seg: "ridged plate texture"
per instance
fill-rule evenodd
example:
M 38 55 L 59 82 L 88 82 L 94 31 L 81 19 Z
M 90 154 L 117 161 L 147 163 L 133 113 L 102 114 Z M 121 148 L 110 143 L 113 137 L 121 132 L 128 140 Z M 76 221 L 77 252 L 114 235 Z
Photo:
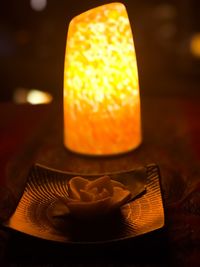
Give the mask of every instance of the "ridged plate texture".
M 123 206 L 120 212 L 92 221 L 82 221 L 76 220 L 68 216 L 55 216 L 55 212 L 59 205 L 57 195 L 63 195 L 67 194 L 66 182 L 74 175 L 56 171 L 36 165 L 31 169 L 28 179 L 27 186 L 15 212 L 5 226 L 32 236 L 48 240 L 69 243 L 88 243 L 111 242 L 135 237 L 158 229 L 164 226 L 164 212 L 160 187 L 159 168 L 154 164 L 146 166 L 147 184 L 146 191 L 130 203 Z

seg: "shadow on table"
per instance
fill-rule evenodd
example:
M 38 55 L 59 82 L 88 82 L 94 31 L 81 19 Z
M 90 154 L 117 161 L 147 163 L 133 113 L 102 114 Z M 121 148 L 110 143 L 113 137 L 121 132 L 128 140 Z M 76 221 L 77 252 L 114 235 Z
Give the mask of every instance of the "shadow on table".
M 166 231 L 162 229 L 163 230 L 158 230 L 138 238 L 115 242 L 102 244 L 68 244 L 53 242 L 35 238 L 13 231 L 11 231 L 12 240 L 9 244 L 7 251 L 7 256 L 6 260 L 13 266 L 16 264 L 26 264 L 45 264 L 53 263 L 66 264 L 79 264 L 83 265 L 92 264 L 131 264 L 132 267 L 137 263 L 147 265 L 156 264 L 156 266 L 169 266 L 170 257 L 169 248 L 167 240 Z

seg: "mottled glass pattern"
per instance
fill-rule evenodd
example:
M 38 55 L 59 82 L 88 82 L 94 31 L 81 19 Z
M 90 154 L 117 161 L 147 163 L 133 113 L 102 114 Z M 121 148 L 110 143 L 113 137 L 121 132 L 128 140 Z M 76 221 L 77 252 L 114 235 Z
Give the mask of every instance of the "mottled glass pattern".
M 92 9 L 72 19 L 69 26 L 67 40 L 64 75 L 64 142 L 67 148 L 71 150 L 79 153 L 95 155 L 105 155 L 121 153 L 131 150 L 139 145 L 141 140 L 140 100 L 136 57 L 131 29 L 126 9 L 122 3 L 112 3 Z

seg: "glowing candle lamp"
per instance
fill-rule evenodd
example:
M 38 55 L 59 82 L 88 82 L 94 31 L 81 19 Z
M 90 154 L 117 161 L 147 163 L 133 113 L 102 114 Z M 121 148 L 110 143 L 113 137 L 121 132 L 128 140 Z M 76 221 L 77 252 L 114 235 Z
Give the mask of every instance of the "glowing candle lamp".
M 142 139 L 141 134 L 140 99 L 136 57 L 131 29 L 125 6 L 120 3 L 112 3 L 89 10 L 72 19 L 69 26 L 67 40 L 64 75 L 64 142 L 66 147 L 72 151 L 84 154 L 97 155 L 109 155 L 121 153 L 129 151 L 135 148 L 140 144 Z

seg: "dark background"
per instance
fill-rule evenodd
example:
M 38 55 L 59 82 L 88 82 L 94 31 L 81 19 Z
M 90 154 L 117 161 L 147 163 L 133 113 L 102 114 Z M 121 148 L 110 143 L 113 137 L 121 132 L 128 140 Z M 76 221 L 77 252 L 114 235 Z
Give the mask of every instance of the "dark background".
M 31 7 L 30 0 L 10 0 L 0 1 L 0 101 L 8 101 L 12 100 L 14 91 L 18 88 L 25 88 L 30 89 L 34 88 L 50 92 L 56 98 L 62 96 L 64 60 L 66 39 L 68 24 L 72 17 L 99 5 L 112 2 L 113 1 L 93 0 L 47 0 L 46 8 L 38 12 Z M 198 0 L 147 0 L 122 1 L 126 6 L 132 26 L 137 54 L 141 94 L 145 96 L 189 96 L 200 97 L 200 46 L 197 55 L 191 51 L 191 40 L 195 35 L 200 33 L 199 13 L 200 7 Z

